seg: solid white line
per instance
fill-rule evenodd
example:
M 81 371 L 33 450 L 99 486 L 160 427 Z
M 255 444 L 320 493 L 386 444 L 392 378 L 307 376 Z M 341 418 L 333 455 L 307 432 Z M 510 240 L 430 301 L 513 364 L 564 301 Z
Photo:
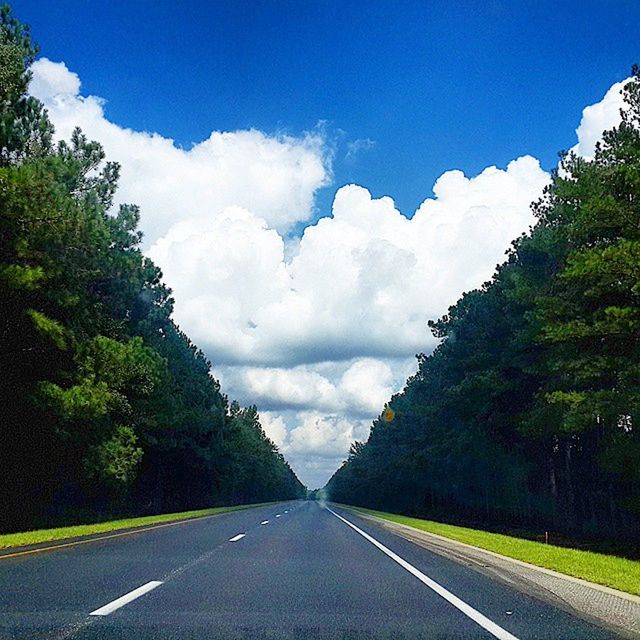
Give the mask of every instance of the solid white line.
M 242 533 L 241 534 L 237 534 L 237 535 L 229 539 L 230 542 L 234 542 L 238 541 L 244 537 L 245 537 L 246 534 Z
M 264 520 L 266 521 L 263 521 L 259 524 L 264 525 L 265 525 L 269 523 L 269 520 Z
M 328 507 L 326 507 L 328 511 L 338 518 L 362 536 L 422 582 L 424 584 L 446 600 L 479 625 L 500 640 L 518 640 L 516 637 L 489 619 L 469 605 L 423 573 L 365 532 L 338 514 Z
M 91 616 L 105 616 L 161 585 L 164 582 L 158 581 L 151 581 L 100 608 L 90 613 Z

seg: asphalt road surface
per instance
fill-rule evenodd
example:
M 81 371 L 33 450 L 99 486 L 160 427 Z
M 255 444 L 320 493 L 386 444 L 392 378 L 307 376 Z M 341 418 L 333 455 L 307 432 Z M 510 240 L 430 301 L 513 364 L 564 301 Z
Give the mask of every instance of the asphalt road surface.
M 0 638 L 93 639 L 310 639 L 502 639 L 601 640 L 615 638 L 614 634 L 444 557 L 432 553 L 338 507 L 327 509 L 315 502 L 291 502 L 239 511 L 124 536 L 22 556 L 0 558 Z

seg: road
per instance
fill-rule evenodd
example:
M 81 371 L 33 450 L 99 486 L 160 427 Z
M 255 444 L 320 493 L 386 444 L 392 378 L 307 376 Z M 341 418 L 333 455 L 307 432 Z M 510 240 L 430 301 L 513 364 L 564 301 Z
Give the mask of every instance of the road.
M 0 558 L 0 638 L 45 638 L 49 640 L 148 639 L 350 639 L 520 639 L 607 640 L 616 636 L 560 609 L 394 535 L 348 511 L 303 501 L 264 506 L 119 537 L 22 556 Z

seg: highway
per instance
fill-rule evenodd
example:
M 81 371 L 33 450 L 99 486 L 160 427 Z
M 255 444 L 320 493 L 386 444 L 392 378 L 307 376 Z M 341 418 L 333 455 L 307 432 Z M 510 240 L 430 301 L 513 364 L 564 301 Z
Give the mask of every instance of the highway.
M 107 539 L 30 554 L 0 557 L 0 638 L 93 639 L 310 639 L 494 639 L 610 640 L 614 634 L 452 560 L 430 552 L 346 510 L 302 501 L 268 505 Z

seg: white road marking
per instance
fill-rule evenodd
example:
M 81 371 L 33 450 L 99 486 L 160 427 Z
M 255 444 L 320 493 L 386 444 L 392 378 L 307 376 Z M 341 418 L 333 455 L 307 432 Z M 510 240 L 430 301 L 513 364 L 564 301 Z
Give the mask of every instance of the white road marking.
M 91 616 L 105 616 L 161 585 L 164 582 L 158 581 L 151 581 L 100 608 L 90 613 Z
M 265 525 L 269 523 L 269 520 L 264 520 L 266 521 L 263 521 L 259 524 L 264 525 Z
M 245 537 L 246 534 L 245 533 L 241 533 L 229 539 L 230 542 L 234 542 L 238 541 L 244 537 Z
M 368 534 L 338 514 L 328 507 L 324 507 L 331 513 L 358 533 L 431 589 L 450 603 L 467 616 L 494 636 L 500 640 L 519 640 L 516 637 L 489 619 L 436 582 L 423 573 Z
M 278 518 L 281 517 L 281 514 L 278 514 L 274 517 Z

